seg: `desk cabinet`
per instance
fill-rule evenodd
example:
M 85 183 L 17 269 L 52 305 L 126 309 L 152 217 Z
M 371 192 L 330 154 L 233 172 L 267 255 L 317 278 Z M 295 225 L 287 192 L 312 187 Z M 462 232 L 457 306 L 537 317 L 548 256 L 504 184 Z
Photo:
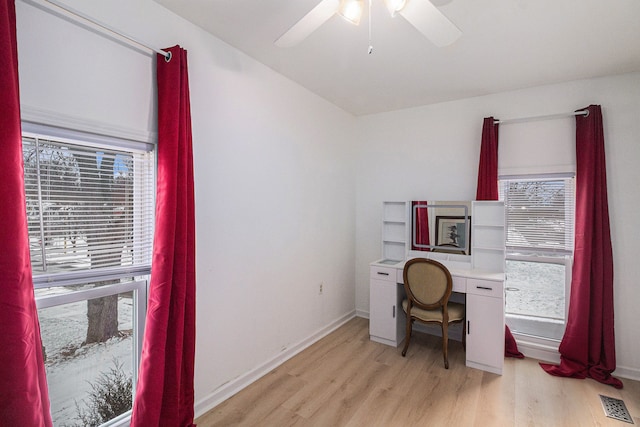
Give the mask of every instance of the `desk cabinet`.
M 502 274 L 488 274 L 484 271 L 466 270 L 464 271 L 452 271 L 453 291 L 466 294 L 466 365 L 475 368 L 502 375 L 504 357 L 504 283 Z M 406 338 L 406 316 L 402 308 L 402 302 L 405 296 L 402 273 L 402 262 L 393 267 L 383 266 L 376 262 L 370 265 L 370 340 L 396 347 Z
M 502 374 L 502 370 L 504 358 L 504 309 L 503 282 L 474 279 L 469 278 L 467 282 L 466 309 L 467 334 L 466 339 L 466 365 L 498 374 Z
M 404 298 L 404 290 L 402 286 L 398 286 L 396 282 L 396 270 L 393 268 L 388 268 L 377 266 L 370 266 L 370 338 L 371 340 L 396 347 L 404 340 L 406 319 L 402 307 L 402 302 Z
M 505 223 L 504 203 L 496 201 L 472 201 L 472 247 L 471 256 L 411 251 L 411 237 L 412 231 L 411 202 L 383 202 L 382 255 L 384 259 L 370 264 L 370 340 L 397 347 L 406 337 L 406 316 L 402 308 L 402 302 L 405 296 L 402 275 L 404 260 L 417 256 L 434 258 L 448 267 L 452 275 L 454 292 L 466 293 L 466 319 L 467 323 L 466 348 L 466 365 L 498 374 L 502 373 L 504 357 L 504 291 Z

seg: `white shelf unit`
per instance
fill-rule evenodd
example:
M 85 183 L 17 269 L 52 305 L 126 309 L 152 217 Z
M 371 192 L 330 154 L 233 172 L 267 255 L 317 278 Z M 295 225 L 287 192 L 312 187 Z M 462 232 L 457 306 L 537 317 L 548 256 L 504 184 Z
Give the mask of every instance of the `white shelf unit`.
M 503 273 L 505 268 L 505 216 L 504 203 L 497 201 L 472 201 L 473 218 L 472 225 L 472 266 L 473 268 Z
M 406 220 L 406 202 L 391 202 L 385 201 L 383 205 L 382 232 L 382 258 L 391 260 L 400 261 L 405 260 L 407 239 L 406 234 L 407 225 Z

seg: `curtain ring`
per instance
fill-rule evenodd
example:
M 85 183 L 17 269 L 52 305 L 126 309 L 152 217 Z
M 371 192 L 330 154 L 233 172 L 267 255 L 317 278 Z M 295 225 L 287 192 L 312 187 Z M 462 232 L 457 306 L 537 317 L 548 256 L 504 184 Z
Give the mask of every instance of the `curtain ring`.
M 171 51 L 168 51 L 166 56 L 165 57 L 165 62 L 169 63 L 172 58 L 172 54 Z

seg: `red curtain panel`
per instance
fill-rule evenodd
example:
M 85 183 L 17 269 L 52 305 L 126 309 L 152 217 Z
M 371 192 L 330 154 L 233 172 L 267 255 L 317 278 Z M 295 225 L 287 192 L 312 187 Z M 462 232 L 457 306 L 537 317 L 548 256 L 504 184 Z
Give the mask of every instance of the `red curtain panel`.
M 424 207 L 420 207 L 414 210 L 415 205 L 427 205 L 428 201 L 412 201 L 412 215 L 415 215 L 414 221 L 416 225 L 416 243 L 422 245 L 430 245 L 429 225 L 428 214 L 428 208 Z M 429 249 L 415 246 L 412 241 L 412 250 L 429 251 Z
M 158 159 L 156 213 L 156 223 L 149 294 L 149 299 L 139 376 L 134 403 L 131 425 L 139 427 L 158 426 L 184 427 L 193 426 L 194 410 L 195 306 L 195 225 L 192 140 L 187 62 L 187 52 L 176 46 L 167 50 L 173 55 L 168 62 L 162 54 L 157 56 L 158 114 Z
M 494 123 L 494 117 L 489 117 L 484 119 L 483 124 L 481 146 L 477 185 L 476 200 L 498 200 L 498 125 Z
M 476 200 L 499 200 L 498 185 L 498 126 L 493 117 L 484 118 L 483 125 L 477 187 Z M 508 326 L 505 325 L 505 357 L 525 358 L 524 356 L 518 349 L 517 344 Z
M 0 68 L 0 198 L 3 207 L 0 225 L 0 245 L 4 248 L 0 252 L 0 283 L 2 295 L 0 299 L 0 323 L 2 330 L 0 337 L 0 426 L 52 426 L 41 339 L 33 286 L 28 238 L 24 184 L 20 113 L 15 4 L 13 0 L 1 0 L 0 5 L 0 49 L 2 56 Z
M 602 383 L 622 389 L 623 383 L 610 375 L 616 369 L 613 294 L 613 263 L 607 195 L 605 150 L 602 114 L 600 105 L 592 105 L 587 108 L 588 116 L 576 116 L 576 190 L 575 245 L 569 311 L 565 333 L 559 348 L 561 359 L 560 365 L 541 364 L 542 368 L 552 375 L 576 378 L 590 377 Z

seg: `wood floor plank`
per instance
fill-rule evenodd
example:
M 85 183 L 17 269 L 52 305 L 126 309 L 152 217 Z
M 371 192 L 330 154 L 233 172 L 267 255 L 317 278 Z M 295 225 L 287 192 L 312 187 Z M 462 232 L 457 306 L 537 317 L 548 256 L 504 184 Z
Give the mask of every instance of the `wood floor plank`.
M 278 368 L 269 373 L 238 393 L 233 398 L 226 401 L 213 411 L 217 412 L 220 419 L 207 413 L 201 425 L 219 426 L 242 425 L 258 425 L 260 421 L 264 419 L 279 408 L 285 400 L 304 387 L 304 381 L 290 375 Z
M 475 408 L 475 419 L 472 425 L 477 427 L 492 426 L 506 426 L 515 425 L 515 381 L 504 381 L 503 378 L 514 378 L 516 373 L 515 370 L 515 365 L 512 360 L 506 360 L 503 369 L 503 376 L 483 373 L 480 387 L 480 391 Z
M 375 387 L 360 407 L 355 411 L 353 415 L 345 425 L 347 427 L 374 426 L 389 426 L 395 423 L 399 423 L 406 417 L 402 412 L 403 397 L 391 393 L 388 389 Z
M 363 403 L 375 389 L 375 384 L 379 383 L 385 372 L 390 368 L 386 365 L 374 362 L 361 364 L 348 375 L 332 380 L 339 385 L 329 400 L 324 403 L 321 410 L 314 413 L 310 420 L 314 425 L 329 426 L 343 426 L 348 422 Z
M 308 371 L 310 366 L 315 366 L 322 362 L 323 358 L 334 356 L 335 352 L 341 348 L 347 343 L 362 342 L 364 335 L 368 334 L 368 321 L 351 323 L 354 319 L 349 324 L 348 328 L 342 327 L 333 332 L 328 336 L 323 338 L 283 364 L 282 367 L 291 374 L 296 376 L 303 375 Z
M 640 424 L 640 382 L 624 379 L 624 389 L 619 390 L 590 379 L 580 380 L 554 377 L 545 373 L 534 359 L 506 359 L 502 376 L 466 367 L 464 350 L 459 342 L 451 341 L 449 347 L 449 369 L 444 369 L 440 338 L 415 332 L 406 358 L 401 356 L 401 349 L 369 341 L 367 319 L 355 318 L 196 420 L 199 427 L 223 426 L 332 427 L 385 426 L 478 426 L 577 427 L 588 426 L 621 427 L 627 424 L 605 417 L 598 394 L 623 399 L 636 424 Z

